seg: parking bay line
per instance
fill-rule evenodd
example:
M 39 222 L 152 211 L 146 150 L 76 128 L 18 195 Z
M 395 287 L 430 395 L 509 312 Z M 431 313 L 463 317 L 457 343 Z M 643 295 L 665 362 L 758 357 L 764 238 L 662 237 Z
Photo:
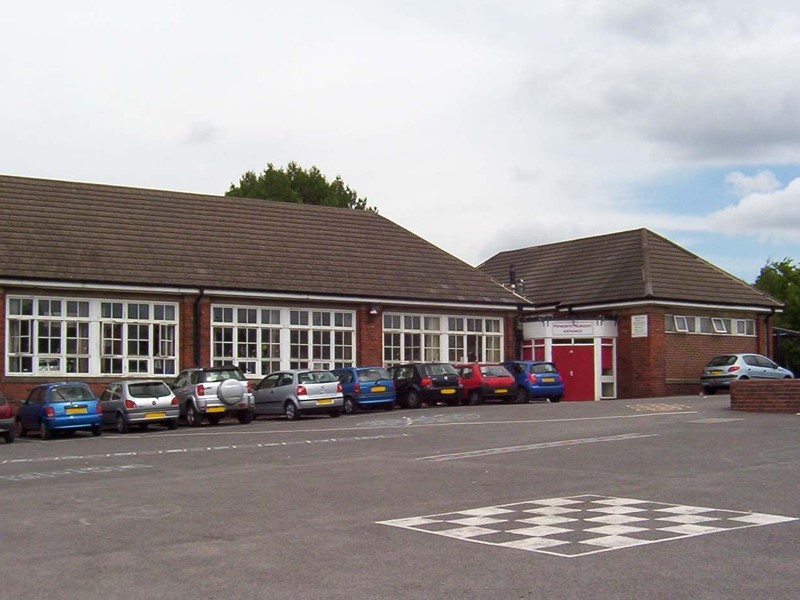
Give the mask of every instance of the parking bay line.
M 658 434 L 645 434 L 631 433 L 620 435 L 548 442 L 486 449 L 466 452 L 435 455 L 417 458 L 416 460 L 436 462 L 495 455 L 507 453 L 550 448 L 616 441 L 622 441 L 654 437 L 658 437 Z

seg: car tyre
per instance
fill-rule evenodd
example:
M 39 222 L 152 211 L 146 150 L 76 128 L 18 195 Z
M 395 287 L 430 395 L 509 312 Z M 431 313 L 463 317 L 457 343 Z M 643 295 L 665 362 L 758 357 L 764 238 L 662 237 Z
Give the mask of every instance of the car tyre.
M 117 432 L 121 434 L 125 434 L 129 432 L 129 425 L 123 414 L 119 413 L 116 419 L 116 428 Z
M 383 410 L 387 411 L 391 411 L 395 409 L 395 403 L 396 402 L 393 401 L 386 403 L 383 406 Z
M 251 410 L 247 410 L 238 414 L 238 420 L 240 424 L 248 424 L 252 422 L 254 418 L 254 412 Z
M 166 427 L 170 430 L 174 430 L 178 428 L 178 419 L 171 419 L 166 422 Z
M 215 416 L 208 416 L 208 420 L 210 424 L 210 425 L 214 426 L 219 425 L 221 418 L 222 417 L 218 416 L 214 415 Z
M 420 401 L 419 396 L 416 390 L 411 390 L 407 392 L 405 400 L 406 407 L 412 409 L 420 408 Z
M 24 427 L 19 417 L 16 421 L 17 428 L 17 432 L 19 437 L 26 437 L 27 435 L 28 430 Z
M 337 408 L 329 411 L 329 414 L 331 418 L 336 418 L 340 417 L 342 413 L 341 409 Z
M 202 423 L 202 415 L 191 403 L 187 405 L 186 414 L 186 420 L 188 425 L 194 427 L 199 427 Z
M 294 403 L 290 401 L 285 404 L 284 411 L 287 420 L 292 421 L 298 420 L 300 417 L 300 413 L 298 409 Z
M 52 430 L 46 426 L 45 422 L 40 422 L 40 436 L 42 440 L 48 440 L 52 438 Z
M 102 429 L 102 425 L 98 424 L 97 425 L 93 425 L 91 428 L 91 432 L 94 437 L 98 437 L 102 435 L 103 431 Z
M 554 403 L 558 403 L 561 402 L 562 398 L 562 396 L 555 396 L 550 398 L 550 402 Z
M 516 404 L 529 403 L 529 395 L 527 391 L 523 388 L 519 388 L 516 393 L 514 399 L 514 403 Z
M 345 414 L 352 414 L 358 411 L 358 405 L 352 397 L 348 396 L 344 398 L 343 408 Z
M 482 403 L 482 399 L 480 393 L 476 390 L 472 390 L 469 395 L 469 405 L 473 406 L 478 405 Z
M 4 433 L 4 437 L 7 444 L 13 443 L 15 439 L 14 428 L 10 428 Z

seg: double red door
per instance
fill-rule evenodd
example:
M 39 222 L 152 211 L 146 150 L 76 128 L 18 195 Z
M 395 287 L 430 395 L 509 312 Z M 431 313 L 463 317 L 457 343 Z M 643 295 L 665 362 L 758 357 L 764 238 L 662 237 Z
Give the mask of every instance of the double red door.
M 552 345 L 552 352 L 553 361 L 556 365 L 564 382 L 565 390 L 563 400 L 567 401 L 588 400 L 595 400 L 594 347 L 590 345 Z

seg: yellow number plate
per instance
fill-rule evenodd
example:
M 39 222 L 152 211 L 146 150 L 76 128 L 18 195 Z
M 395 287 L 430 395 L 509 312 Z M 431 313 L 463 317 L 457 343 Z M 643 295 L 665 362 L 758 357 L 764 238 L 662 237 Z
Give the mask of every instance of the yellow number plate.
M 218 413 L 225 412 L 225 408 L 220 406 L 213 406 L 207 408 L 207 413 Z
M 80 408 L 66 408 L 66 414 L 87 414 L 87 408 L 83 407 L 78 407 Z
M 449 389 L 443 389 L 441 390 L 441 394 L 447 395 L 451 394 L 455 394 L 456 390 L 455 389 L 451 389 L 447 388 Z
M 325 405 L 330 405 L 334 404 L 334 399 L 321 399 L 323 400 L 318 400 L 316 401 L 316 405 L 320 406 Z
M 497 388 L 496 393 L 506 393 L 509 391 L 506 389 L 498 389 Z
M 723 370 L 713 370 L 712 369 L 711 374 L 716 375 L 723 374 Z
M 551 383 L 555 381 L 555 378 L 551 377 L 546 377 L 541 380 L 546 383 Z
M 161 412 L 154 412 L 150 413 L 146 413 L 144 416 L 148 419 L 161 419 L 165 418 L 165 413 Z
M 386 387 L 384 386 L 373 386 L 371 390 L 373 392 L 382 392 L 386 391 Z

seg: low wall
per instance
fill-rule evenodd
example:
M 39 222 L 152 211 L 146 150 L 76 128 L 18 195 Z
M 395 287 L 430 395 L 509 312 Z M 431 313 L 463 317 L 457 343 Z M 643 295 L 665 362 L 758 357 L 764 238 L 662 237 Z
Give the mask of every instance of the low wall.
M 732 410 L 755 412 L 786 413 L 796 414 L 800 413 L 800 378 L 791 380 L 775 380 L 763 381 L 749 380 L 732 382 L 730 392 L 730 406 Z

